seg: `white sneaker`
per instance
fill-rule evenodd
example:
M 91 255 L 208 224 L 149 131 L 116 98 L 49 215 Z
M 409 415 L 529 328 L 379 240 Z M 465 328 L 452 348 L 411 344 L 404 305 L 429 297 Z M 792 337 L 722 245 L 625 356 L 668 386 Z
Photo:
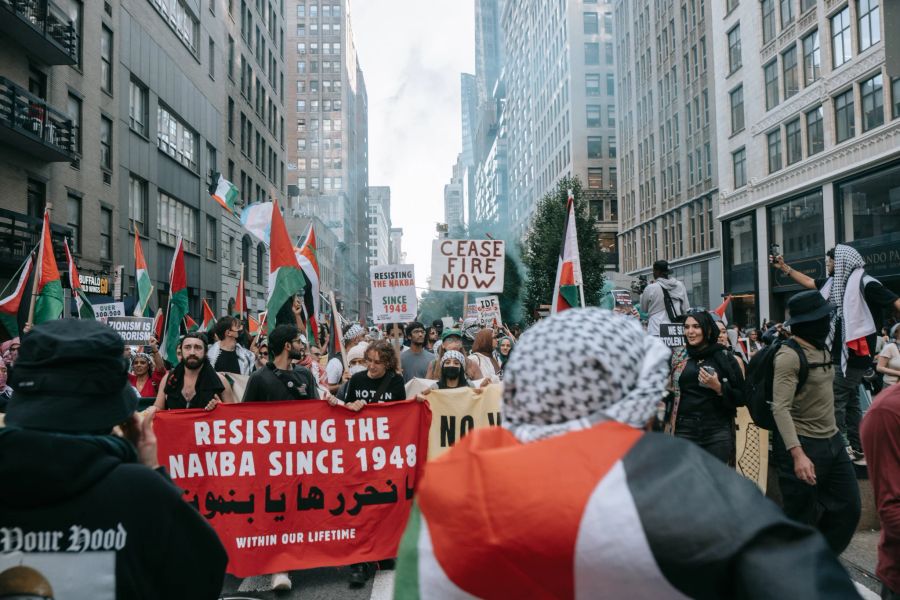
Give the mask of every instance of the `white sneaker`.
M 283 572 L 281 573 L 276 573 L 272 575 L 272 582 L 271 589 L 274 591 L 284 591 L 291 590 L 292 583 L 288 573 Z

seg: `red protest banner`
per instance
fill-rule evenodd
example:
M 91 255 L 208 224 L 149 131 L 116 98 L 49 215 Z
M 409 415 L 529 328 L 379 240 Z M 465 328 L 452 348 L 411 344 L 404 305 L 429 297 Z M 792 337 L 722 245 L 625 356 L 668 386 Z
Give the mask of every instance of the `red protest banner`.
M 204 515 L 218 534 L 229 555 L 228 572 L 240 577 L 300 569 L 351 564 L 394 557 L 409 516 L 414 490 L 422 475 L 427 455 L 431 414 L 426 404 L 414 401 L 374 404 L 357 413 L 319 401 L 286 402 L 221 405 L 211 412 L 196 409 L 159 412 L 154 419 L 160 464 L 166 467 L 175 484 L 184 490 L 184 498 Z

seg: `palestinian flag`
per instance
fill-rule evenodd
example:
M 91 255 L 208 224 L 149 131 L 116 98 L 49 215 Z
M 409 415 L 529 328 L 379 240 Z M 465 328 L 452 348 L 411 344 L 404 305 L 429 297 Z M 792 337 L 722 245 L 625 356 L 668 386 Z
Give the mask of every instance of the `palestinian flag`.
M 10 283 L 15 282 L 15 287 L 10 294 L 0 299 L 0 324 L 6 331 L 6 338 L 11 339 L 20 335 L 19 318 L 20 309 L 27 306 L 27 296 L 30 290 L 28 283 L 31 279 L 33 268 L 33 256 L 30 254 Z
M 67 241 L 64 241 L 64 247 L 67 259 L 69 283 L 75 300 L 78 312 L 79 318 L 90 319 L 96 319 L 92 305 L 81 288 L 80 279 L 76 265 L 69 248 Z
M 62 287 L 60 276 L 53 249 L 50 230 L 49 211 L 45 211 L 39 253 L 39 258 L 36 273 L 37 281 L 33 315 L 29 315 L 31 322 L 35 325 L 51 320 L 60 319 L 64 306 Z
M 303 274 L 298 264 L 283 217 L 276 202 L 273 202 L 270 253 L 270 268 L 268 288 L 267 313 L 276 317 L 287 302 L 291 301 L 295 295 L 304 293 L 305 286 Z M 277 321 L 274 326 L 278 325 Z
M 257 319 L 253 317 L 248 315 L 248 334 L 252 337 L 259 335 L 260 331 L 260 323 Z
M 569 189 L 568 193 L 567 214 L 554 289 L 551 307 L 551 315 L 570 308 L 584 306 L 582 288 L 583 284 L 577 238 L 573 191 Z
M 149 302 L 154 288 L 153 287 L 140 242 L 140 233 L 135 224 L 134 236 L 135 235 L 134 249 L 135 263 L 135 272 L 136 290 L 138 298 L 134 311 L 134 316 L 144 316 L 148 308 Z
M 240 274 L 232 315 L 233 316 L 243 321 L 248 312 L 248 308 L 244 278 L 244 273 L 245 265 L 241 264 Z
M 161 345 L 161 353 L 163 358 L 173 364 L 177 362 L 176 350 L 180 336 L 181 323 L 188 312 L 188 296 L 186 284 L 186 274 L 183 249 L 183 241 L 180 235 L 177 241 L 169 276 L 169 297 L 164 336 Z
M 611 420 L 590 428 L 522 445 L 506 428 L 476 428 L 428 466 L 416 493 L 418 509 L 414 509 L 399 548 L 394 598 L 583 598 L 587 599 L 730 598 L 855 598 L 852 582 L 818 531 L 788 519 L 780 508 L 765 498 L 755 485 L 694 444 L 669 436 L 642 432 Z
M 725 325 L 727 326 L 728 322 L 726 314 L 732 299 L 732 295 L 728 295 L 725 299 L 721 305 L 712 311 L 720 317 Z
M 164 329 L 164 316 L 163 312 L 161 308 L 159 308 L 153 319 L 152 329 L 156 338 L 158 341 L 163 339 Z
M 341 319 L 332 301 L 332 306 L 330 324 L 331 333 L 328 344 L 328 356 L 329 360 L 336 357 L 341 357 L 343 348 L 342 337 Z
M 185 315 L 184 319 L 184 323 L 186 331 L 191 333 L 199 331 L 199 326 L 197 322 L 193 320 L 190 315 Z
M 214 313 L 207 303 L 206 299 L 202 299 L 203 319 L 201 326 L 202 331 L 208 333 L 212 331 L 216 323 Z
M 213 182 L 208 191 L 213 199 L 217 201 L 225 210 L 232 214 L 235 214 L 235 202 L 238 198 L 239 192 L 235 185 L 224 178 L 219 172 L 213 174 Z
M 318 340 L 318 325 L 316 317 L 319 313 L 320 299 L 320 276 L 317 258 L 317 242 L 313 224 L 310 223 L 309 230 L 304 239 L 294 251 L 305 279 L 306 285 L 304 292 L 304 306 L 307 319 L 308 337 L 312 340 Z

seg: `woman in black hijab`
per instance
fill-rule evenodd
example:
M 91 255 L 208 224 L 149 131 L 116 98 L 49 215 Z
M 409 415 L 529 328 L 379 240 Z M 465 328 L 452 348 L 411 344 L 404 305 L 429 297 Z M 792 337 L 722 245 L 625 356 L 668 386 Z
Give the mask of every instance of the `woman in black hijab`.
M 671 364 L 670 389 L 672 393 L 671 412 L 666 429 L 670 433 L 694 442 L 724 462 L 730 464 L 734 463 L 735 443 L 734 419 L 737 407 L 745 404 L 743 391 L 744 379 L 742 371 L 733 353 L 718 343 L 719 329 L 711 315 L 704 311 L 691 311 L 684 320 L 684 346 L 673 353 Z

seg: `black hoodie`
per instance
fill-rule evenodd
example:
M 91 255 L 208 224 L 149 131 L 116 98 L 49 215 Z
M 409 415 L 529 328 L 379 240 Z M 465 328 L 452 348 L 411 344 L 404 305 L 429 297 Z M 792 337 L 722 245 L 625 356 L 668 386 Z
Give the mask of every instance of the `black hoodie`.
M 142 465 L 129 461 L 134 450 L 117 451 L 116 444 L 98 443 L 97 439 L 8 428 L 0 430 L 0 556 L 8 552 L 41 553 L 46 561 L 63 558 L 56 563 L 69 572 L 77 561 L 114 552 L 114 573 L 76 570 L 83 575 L 86 588 L 103 578 L 114 577 L 117 599 L 217 599 L 221 592 L 227 559 L 224 549 L 215 532 L 196 511 L 180 497 L 180 490 L 166 477 Z M 45 574 L 53 582 L 53 573 L 44 567 Z

